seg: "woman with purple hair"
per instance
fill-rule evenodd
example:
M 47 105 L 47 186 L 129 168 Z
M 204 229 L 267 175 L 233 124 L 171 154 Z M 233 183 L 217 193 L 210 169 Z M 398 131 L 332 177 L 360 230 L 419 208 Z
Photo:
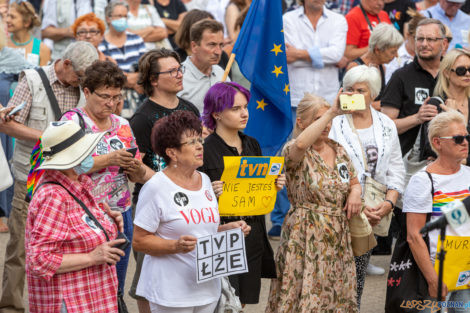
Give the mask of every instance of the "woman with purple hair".
M 223 183 L 220 179 L 224 168 L 223 156 L 261 156 L 262 152 L 259 144 L 255 138 L 245 135 L 242 131 L 247 125 L 249 116 L 247 105 L 250 98 L 250 92 L 237 83 L 232 82 L 228 83 L 218 83 L 211 87 L 204 98 L 203 125 L 214 132 L 205 139 L 204 148 L 204 164 L 201 170 L 208 175 L 211 180 L 214 191 L 217 197 L 221 195 L 223 188 Z M 239 297 L 242 304 L 258 304 L 261 285 L 261 278 L 275 278 L 276 274 L 273 253 L 266 234 L 265 215 L 258 216 L 233 216 L 221 218 L 221 224 L 244 219 L 251 228 L 251 232 L 245 239 L 249 273 L 233 275 L 229 277 L 230 282 Z M 281 190 L 285 184 L 285 175 L 281 174 L 276 181 L 277 190 Z

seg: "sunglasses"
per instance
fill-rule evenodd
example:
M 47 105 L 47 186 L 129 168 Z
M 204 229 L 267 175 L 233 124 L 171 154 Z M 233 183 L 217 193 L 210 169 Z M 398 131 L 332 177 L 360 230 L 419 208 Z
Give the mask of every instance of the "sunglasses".
M 468 67 L 460 66 L 454 69 L 451 69 L 451 71 L 456 73 L 457 76 L 462 76 L 466 75 L 467 71 L 468 72 L 470 73 L 470 66 Z
M 455 135 L 457 136 L 452 136 L 440 137 L 438 138 L 445 139 L 453 139 L 455 143 L 459 145 L 463 143 L 464 139 L 466 139 L 468 143 L 469 141 L 470 143 L 470 135 L 464 135 L 466 136 L 460 135 Z

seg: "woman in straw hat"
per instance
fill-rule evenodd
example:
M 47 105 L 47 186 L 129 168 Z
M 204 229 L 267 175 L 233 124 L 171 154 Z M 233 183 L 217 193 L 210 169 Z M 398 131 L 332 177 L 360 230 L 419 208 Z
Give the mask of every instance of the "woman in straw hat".
M 70 121 L 52 122 L 41 137 L 44 160 L 39 169 L 45 170 L 39 182 L 29 208 L 26 226 L 25 244 L 26 252 L 26 270 L 28 285 L 30 311 L 39 313 L 80 312 L 117 312 L 117 291 L 118 285 L 115 265 L 125 253 L 114 246 L 125 243 L 124 239 L 115 240 L 118 230 L 123 231 L 122 213 L 112 210 L 106 205 L 99 206 L 92 193 L 92 180 L 86 175 L 79 174 L 81 165 L 88 162 L 95 147 L 106 133 L 86 134 L 80 126 Z

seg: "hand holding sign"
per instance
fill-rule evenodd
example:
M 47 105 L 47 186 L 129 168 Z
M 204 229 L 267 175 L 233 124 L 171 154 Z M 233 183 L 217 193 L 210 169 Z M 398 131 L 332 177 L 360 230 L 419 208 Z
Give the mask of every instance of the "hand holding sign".
M 195 247 L 197 242 L 197 238 L 193 236 L 189 235 L 182 235 L 175 243 L 175 250 L 179 253 L 187 253 L 192 251 Z
M 283 173 L 279 175 L 278 176 L 275 180 L 275 183 L 277 191 L 279 191 L 283 189 L 283 188 L 286 184 L 286 177 L 284 173 Z

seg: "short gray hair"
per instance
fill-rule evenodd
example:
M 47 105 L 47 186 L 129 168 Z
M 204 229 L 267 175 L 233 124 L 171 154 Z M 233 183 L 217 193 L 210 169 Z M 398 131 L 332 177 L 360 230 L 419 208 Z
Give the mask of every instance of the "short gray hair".
M 99 56 L 97 50 L 91 43 L 84 41 L 75 41 L 68 45 L 65 50 L 62 56 L 61 60 L 71 60 L 73 68 L 75 72 L 83 71 L 95 61 L 98 60 Z
M 423 26 L 432 24 L 436 24 L 438 26 L 441 33 L 441 37 L 446 37 L 446 29 L 443 23 L 439 20 L 432 18 L 428 18 L 421 20 L 418 24 L 416 30 L 420 27 Z
M 344 90 L 352 86 L 357 83 L 365 83 L 368 85 L 372 100 L 374 99 L 379 95 L 381 87 L 381 77 L 379 71 L 376 67 L 364 65 L 359 65 L 354 67 L 347 71 L 343 79 L 343 86 Z
M 107 5 L 105 8 L 105 17 L 111 17 L 113 11 L 116 6 L 122 6 L 126 7 L 127 10 L 129 10 L 129 7 L 126 1 L 120 0 L 111 0 Z
M 383 51 L 389 48 L 395 47 L 399 47 L 403 42 L 403 37 L 395 27 L 389 24 L 384 23 L 380 23 L 375 27 L 371 33 L 369 40 L 369 51 L 373 52 L 376 47 L 381 51 Z
M 467 124 L 463 115 L 463 114 L 455 110 L 449 110 L 449 111 L 441 113 L 434 117 L 429 124 L 428 129 L 428 139 L 430 143 L 432 149 L 435 153 L 439 155 L 438 150 L 437 152 L 433 144 L 432 138 L 443 136 L 445 131 L 448 129 L 449 125 L 453 123 L 460 124 L 466 126 Z

